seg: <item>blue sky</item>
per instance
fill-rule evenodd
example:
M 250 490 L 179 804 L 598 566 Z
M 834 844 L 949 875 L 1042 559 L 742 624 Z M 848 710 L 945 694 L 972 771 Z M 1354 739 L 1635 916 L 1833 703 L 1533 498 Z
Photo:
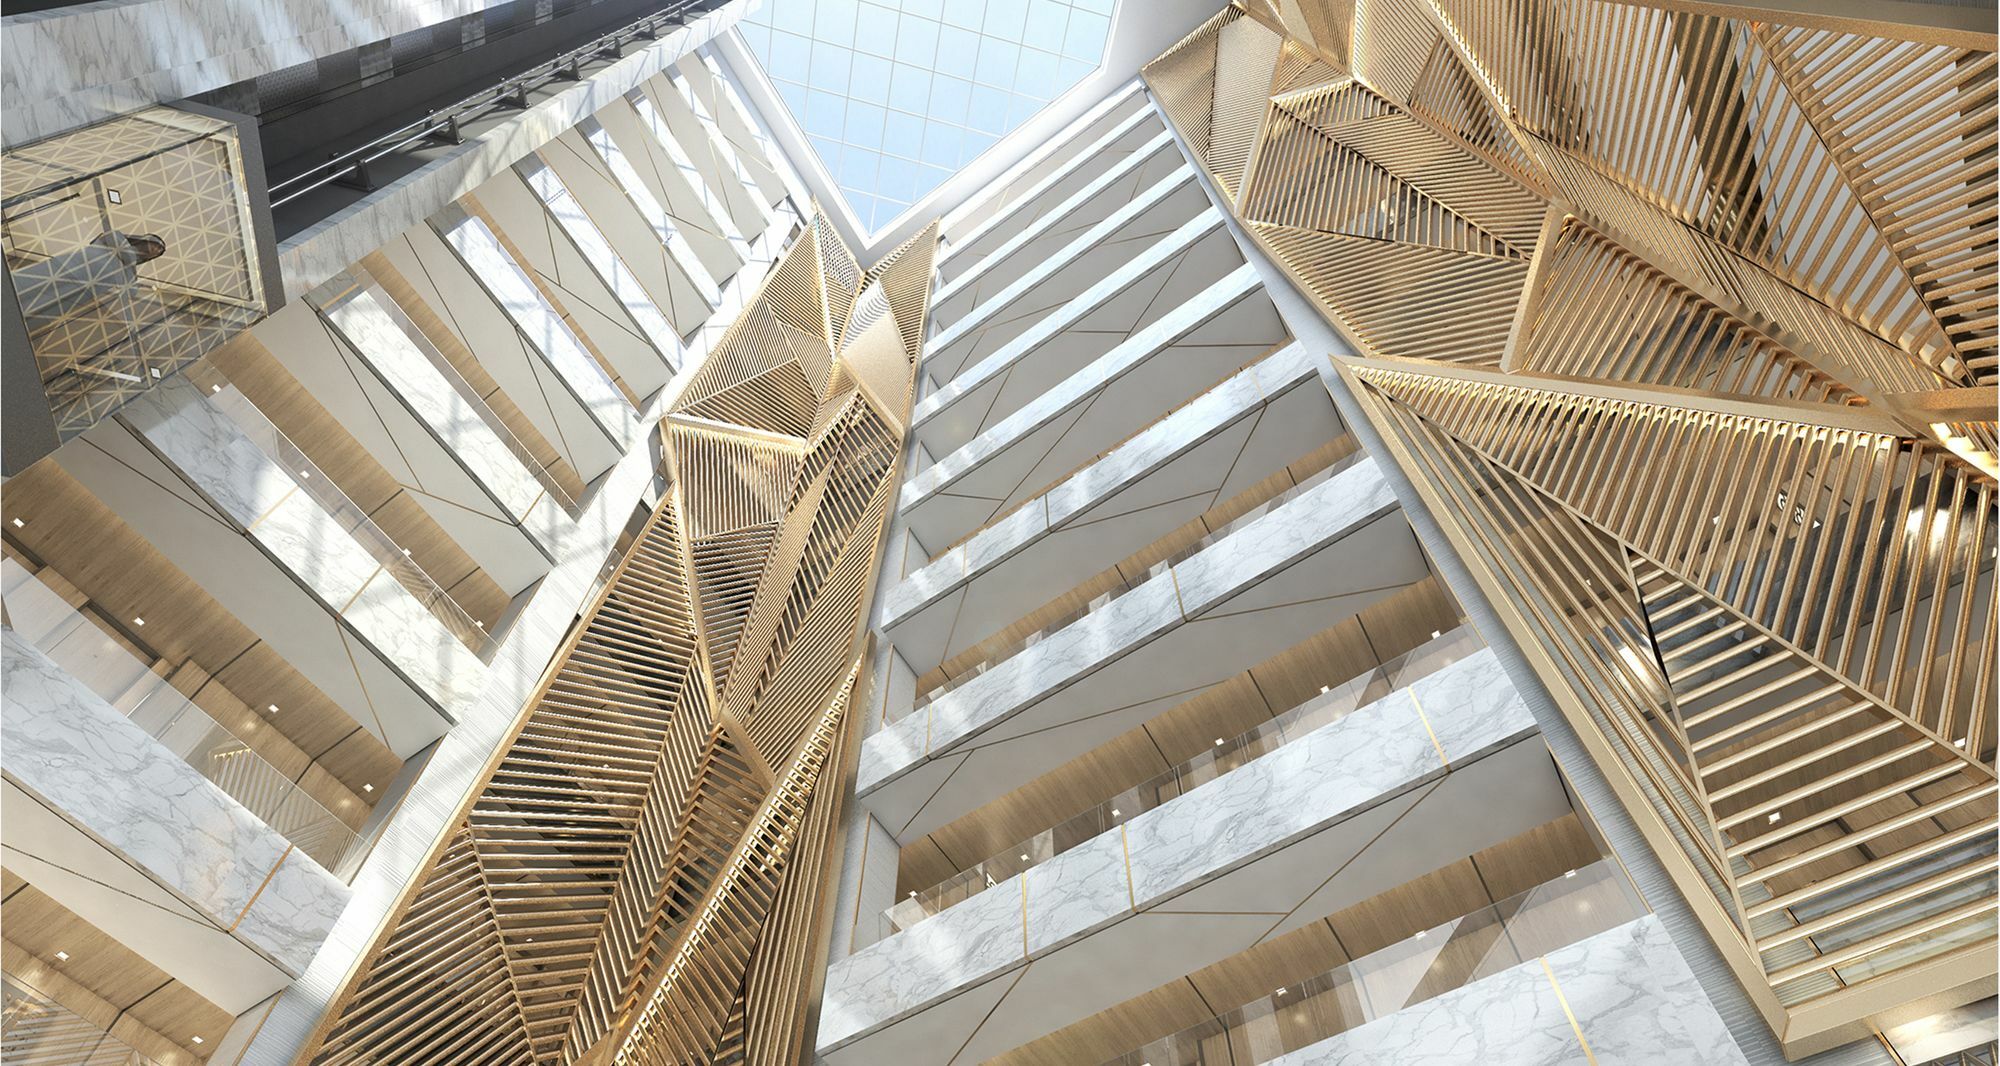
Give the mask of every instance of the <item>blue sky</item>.
M 1102 59 L 1115 0 L 770 0 L 740 25 L 746 40 L 866 230 L 878 231 L 962 166 L 1096 68 Z

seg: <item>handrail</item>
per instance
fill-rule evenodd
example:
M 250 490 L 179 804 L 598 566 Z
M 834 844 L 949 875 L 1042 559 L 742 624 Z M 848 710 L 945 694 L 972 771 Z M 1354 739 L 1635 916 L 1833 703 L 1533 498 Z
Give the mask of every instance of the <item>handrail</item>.
M 1383 949 L 1301 981 L 1291 981 L 1267 995 L 1110 1060 L 1102 1066 L 1244 1066 L 1271 1061 L 1362 1025 L 1490 977 L 1644 916 L 1649 910 L 1613 860 L 1599 860 L 1511 897 L 1423 931 Z
M 900 932 L 980 892 L 1079 845 L 1137 815 L 1180 796 L 1308 733 L 1320 728 L 1479 651 L 1486 646 L 1472 625 L 1463 624 L 1340 685 L 1327 687 L 1311 699 L 1232 738 L 1219 738 L 1216 746 L 1000 852 L 930 888 L 912 893 L 884 911 L 886 932 Z
M 0 559 L 0 588 L 5 589 L 5 620 L 15 633 L 192 767 L 265 824 L 331 872 L 358 837 L 356 832 L 167 681 L 68 603 L 62 594 L 13 558 Z
M 664 27 L 685 24 L 682 17 L 694 9 L 710 10 L 716 0 L 677 0 L 666 8 L 599 37 L 456 102 L 428 112 L 426 116 L 309 168 L 303 173 L 271 185 L 270 204 L 275 209 L 329 184 L 347 182 L 369 187 L 368 165 L 420 143 L 459 144 L 462 127 L 498 108 L 528 109 L 528 93 L 560 80 L 580 80 L 580 66 L 588 60 L 619 57 L 626 46 L 640 40 L 657 41 Z

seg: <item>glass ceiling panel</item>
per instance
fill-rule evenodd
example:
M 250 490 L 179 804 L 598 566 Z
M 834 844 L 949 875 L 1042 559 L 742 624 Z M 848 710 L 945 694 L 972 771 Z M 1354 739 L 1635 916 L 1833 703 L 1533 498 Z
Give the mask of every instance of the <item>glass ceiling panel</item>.
M 971 160 L 1099 66 L 1102 59 L 1115 0 L 770 0 L 739 26 L 744 37 L 865 229 L 878 231 Z

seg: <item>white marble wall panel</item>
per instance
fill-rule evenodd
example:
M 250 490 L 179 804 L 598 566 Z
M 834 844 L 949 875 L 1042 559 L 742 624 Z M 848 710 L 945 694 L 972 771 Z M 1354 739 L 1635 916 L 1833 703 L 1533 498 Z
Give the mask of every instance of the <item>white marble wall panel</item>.
M 514 163 L 653 76 L 676 59 L 733 24 L 747 10 L 743 4 L 728 4 L 709 12 L 637 49 L 575 84 L 551 92 L 524 111 L 501 110 L 461 127 L 465 144 L 437 154 L 417 170 L 378 189 L 369 196 L 282 242 L 278 253 L 288 298 L 298 298 Z
M 955 319 L 933 319 L 933 333 L 924 350 L 922 374 L 941 388 L 997 352 L 1037 322 L 1041 314 L 1066 304 L 1107 277 L 1120 274 L 1127 280 L 1109 291 L 1117 294 L 1159 261 L 1191 246 L 1200 235 L 1222 228 L 1221 217 L 1193 182 L 1191 172 L 1177 171 L 1155 183 L 1153 189 L 1073 240 L 1011 284 L 988 297 Z M 1216 249 L 1226 258 L 1241 261 L 1231 244 Z M 1163 243 L 1164 247 L 1135 255 L 1134 247 Z
M 703 166 L 689 150 L 690 145 L 698 146 L 705 135 L 698 127 L 690 134 L 675 132 L 652 88 L 660 82 L 656 79 L 625 96 L 642 126 L 662 152 L 687 188 L 695 197 L 703 216 L 711 222 L 717 235 L 727 241 L 739 261 L 748 257 L 749 248 L 744 229 L 738 222 L 733 205 L 725 192 L 725 183 Z
M 746 237 L 762 230 L 768 223 L 768 206 L 741 161 L 726 142 L 718 139 L 696 113 L 687 96 L 674 83 L 671 71 L 649 80 L 637 90 L 648 106 L 639 108 L 643 118 L 649 114 L 664 124 L 663 136 L 681 147 L 735 230 Z
M 1138 106 L 1113 104 L 1108 126 L 1094 137 L 1080 136 L 1062 148 L 1038 178 L 1025 176 L 1018 188 L 1012 184 L 947 218 L 944 235 L 947 245 L 939 259 L 940 280 L 949 281 L 974 268 L 1047 211 L 1099 176 L 1108 167 L 1115 166 L 1164 129 L 1136 80 L 1124 95 Z M 1004 204 L 992 204 L 993 199 L 1007 195 L 1014 190 Z
M 668 254 L 693 283 L 705 302 L 712 307 L 719 301 L 719 287 L 707 265 L 692 247 L 673 217 L 638 172 L 616 139 L 594 117 L 578 124 L 577 131 L 603 161 L 609 172 Z
M 1158 418 L 1213 386 L 1255 355 L 1235 346 L 1251 336 L 1272 348 L 1287 336 L 1251 268 L 1243 265 L 1066 378 L 904 483 L 898 511 L 926 544 L 947 546 L 1143 429 Z
M 1648 915 L 1271 1061 L 1269 1066 L 1360 1066 L 1388 1062 L 1419 1064 L 1475 1062 L 1497 1066 L 1552 1066 L 1587 1063 L 1596 1066 L 1730 1066 L 1747 1061 L 1656 916 Z
M 445 733 L 449 721 L 427 693 L 338 617 L 251 535 L 229 535 L 238 523 L 190 485 L 177 470 L 118 420 L 104 420 L 85 434 L 90 446 L 64 448 L 54 457 L 62 467 L 353 719 L 405 759 Z M 146 413 L 143 400 L 127 408 L 127 418 L 136 420 Z
M 1070 588 L 1334 438 L 1342 426 L 1304 351 L 1293 345 L 1230 378 L 1039 496 L 994 522 L 885 591 L 877 625 L 920 673 L 976 644 L 1048 600 L 1050 589 Z
M 9 99 L 4 122 L 4 141 L 11 146 L 162 100 L 174 100 L 484 9 L 484 0 L 360 0 L 335 6 L 306 0 L 279 0 L 238 8 L 222 8 L 190 0 L 143 0 L 125 3 L 99 3 L 7 16 L 0 33 L 0 89 Z
M 741 161 L 767 205 L 775 205 L 794 191 L 778 168 L 779 153 L 744 103 L 733 82 L 725 76 L 713 58 L 704 50 L 682 57 L 669 72 L 698 114 L 706 112 L 715 125 L 717 134 Z
M 1064 200 L 1035 216 L 1029 223 L 985 257 L 937 288 L 933 298 L 934 315 L 943 323 L 959 317 L 968 308 L 1005 289 L 1047 257 L 1057 255 L 1070 239 L 1146 194 L 1160 179 L 1190 166 L 1174 147 L 1172 134 L 1164 130 Z
M 480 187 L 476 200 L 529 269 L 550 290 L 600 354 L 642 401 L 669 382 L 684 350 L 681 338 L 553 171 L 532 156 Z
M 977 1062 L 1281 933 L 1288 919 L 1310 921 L 1379 890 L 1372 866 L 1394 867 L 1392 878 L 1435 868 L 1566 810 L 1562 788 L 1524 706 L 1515 701 L 1499 723 L 1513 744 L 1446 765 L 1407 692 L 1396 692 L 932 917 L 834 963 L 829 971 L 817 1044 L 831 1066 L 880 1061 L 913 1027 L 962 1051 L 957 1061 Z M 1485 804 L 1468 813 L 1460 802 L 1432 802 L 1455 779 L 1479 790 Z M 1163 951 L 1158 941 L 1176 921 L 1194 922 Z M 1539 762 L 1496 756 L 1517 750 L 1540 752 Z M 977 1017 L 962 1010 L 967 1000 L 982 1005 Z
M 864 740 L 857 778 L 857 795 L 906 843 L 998 796 L 1305 639 L 1429 572 L 1406 525 L 1390 517 L 1396 501 L 1374 463 L 1364 460 L 1223 537 L 1188 559 L 1019 651 Z
M 533 348 L 454 251 L 428 224 L 421 224 L 378 249 L 413 290 L 413 295 L 457 338 L 540 435 L 568 461 L 586 483 L 594 480 L 617 461 L 623 451 L 566 385 L 555 368 Z
M 512 518 L 519 522 L 534 513 L 546 490 L 411 338 L 372 291 L 363 290 L 322 313 L 381 380 L 394 383 L 399 397 L 456 457 Z M 530 530 L 547 549 L 561 529 Z
M 687 175 L 650 124 L 642 118 L 630 97 L 636 94 L 643 100 L 643 93 L 633 93 L 602 110 L 593 118 L 621 151 L 640 181 L 667 214 L 669 220 L 709 276 L 721 282 L 732 276 L 742 261 L 736 248 L 713 215 L 702 192 L 690 183 Z
M 225 512 L 325 606 L 405 676 L 448 717 L 484 683 L 485 665 L 331 513 L 302 487 L 302 481 L 319 475 L 309 470 L 291 471 L 252 441 L 228 412 L 235 407 L 255 408 L 232 386 L 207 396 L 179 378 L 157 387 L 126 409 L 126 418 L 166 460 Z
M 1050 384 L 1112 347 L 1119 335 L 1135 332 L 1175 306 L 1173 298 L 1154 299 L 1168 284 L 1179 281 L 1183 292 L 1196 291 L 1237 265 L 1231 255 L 1194 256 L 1189 253 L 1206 242 L 1211 252 L 1226 251 L 1229 242 L 1216 217 L 1202 214 L 1153 242 L 1080 290 L 1058 290 L 1059 303 L 919 400 L 912 409 L 912 431 L 934 455 L 950 454 L 989 424 L 1018 409 Z M 1196 191 L 1190 170 L 1158 182 L 1150 192 Z M 1148 301 L 1136 313 L 1120 314 L 1128 292 Z M 939 338 L 926 345 L 927 360 L 950 342 Z M 1127 207 L 1141 210 L 1159 201 L 1143 197 Z M 1074 250 L 1105 249 L 1093 240 Z M 1045 260 L 1037 270 L 1053 270 L 1057 260 Z M 926 369 L 935 369 L 950 357 L 941 356 Z M 1177 277 L 1184 266 L 1189 276 L 1184 282 Z
M 133 864 L 211 920 L 291 974 L 301 974 L 348 900 L 349 889 L 203 776 L 6 627 L 0 629 L 4 650 L 4 767 L 9 778 Z
M 575 129 L 565 132 L 536 155 L 553 171 L 615 252 L 633 272 L 636 281 L 681 336 L 686 337 L 711 317 L 712 311 L 700 288 L 674 257 L 665 254 L 653 230 L 632 200 L 627 196 L 602 156 Z
M 635 411 L 590 352 L 584 347 L 481 220 L 467 215 L 447 221 L 439 216 L 440 235 L 457 252 L 525 338 L 556 372 L 557 376 L 610 441 L 622 449 L 630 445 L 639 430 Z

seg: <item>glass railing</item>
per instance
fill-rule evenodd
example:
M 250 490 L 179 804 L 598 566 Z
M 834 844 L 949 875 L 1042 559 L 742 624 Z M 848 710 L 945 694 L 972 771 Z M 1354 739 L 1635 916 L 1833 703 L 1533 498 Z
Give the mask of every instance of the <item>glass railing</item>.
M 439 374 L 479 420 L 573 520 L 581 514 L 581 506 L 496 411 L 489 404 L 366 269 L 356 263 L 310 296 L 309 300 L 326 293 L 324 301 L 314 301 L 323 316 L 353 345 L 342 309 L 364 293 Z
M 0 1061 L 12 1066 L 154 1066 L 156 1062 L 108 1033 L 103 1027 L 84 1018 L 9 977 L 0 978 Z
M 15 633 L 96 694 L 324 868 L 333 871 L 357 839 L 357 833 L 175 688 L 112 636 L 66 602 L 62 595 L 12 558 L 0 559 L 0 589 L 4 589 L 4 620 Z
M 1211 749 L 1054 826 L 930 888 L 913 893 L 886 910 L 881 936 L 896 933 L 1079 845 L 1147 810 L 1165 803 L 1483 649 L 1485 645 L 1471 624 L 1463 624 L 1386 663 L 1323 691 L 1306 702 L 1232 738 L 1223 738 Z
M 253 403 L 213 363 L 203 362 L 189 368 L 185 376 L 266 456 L 286 470 L 293 481 L 363 548 L 372 558 L 453 635 L 483 661 L 490 662 L 498 650 L 498 642 L 390 536 Z
M 893 722 L 926 707 L 948 693 L 968 683 L 997 665 L 1035 645 L 1045 638 L 1106 605 L 1305 493 L 1358 462 L 1366 453 L 1356 451 L 1347 455 L 1251 508 L 1229 522 L 1153 564 L 1142 574 L 1105 591 L 1082 606 L 1046 623 L 1031 634 L 995 647 L 980 661 L 919 695 L 908 709 L 889 713 L 888 720 Z
M 1434 927 L 1340 967 L 1277 988 L 1264 997 L 1108 1061 L 1103 1066 L 1253 1066 L 1308 1047 L 1370 1021 L 1467 986 L 1646 915 L 1646 905 L 1612 861 L 1598 861 L 1508 899 Z

